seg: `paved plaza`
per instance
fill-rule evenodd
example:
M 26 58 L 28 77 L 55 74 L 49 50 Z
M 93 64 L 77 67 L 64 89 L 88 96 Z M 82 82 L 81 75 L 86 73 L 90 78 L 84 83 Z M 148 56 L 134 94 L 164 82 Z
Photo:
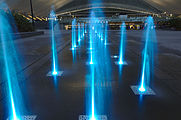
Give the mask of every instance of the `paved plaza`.
M 157 56 L 155 60 L 154 79 L 150 81 L 150 88 L 157 94 L 152 96 L 139 96 L 135 95 L 130 86 L 133 85 L 138 85 L 140 78 L 142 48 L 144 43 L 142 37 L 143 31 L 127 31 L 126 60 L 128 64 L 124 66 L 121 72 L 119 71 L 119 67 L 113 63 L 118 60 L 111 57 L 119 54 L 119 50 L 120 32 L 111 30 L 108 33 L 108 40 L 110 44 L 107 46 L 109 51 L 111 71 L 110 76 L 112 76 L 109 83 L 101 83 L 94 85 L 99 87 L 102 92 L 106 93 L 108 88 L 110 90 L 109 96 L 107 93 L 101 104 L 104 108 L 104 113 L 99 113 L 102 115 L 106 115 L 109 120 L 181 120 L 181 79 L 181 74 L 180 70 L 181 66 L 181 50 L 180 44 L 181 32 L 171 31 L 157 31 L 157 40 L 158 45 Z M 88 60 L 88 51 L 86 47 L 88 36 L 85 37 L 84 44 L 80 48 L 76 50 L 76 59 L 74 62 L 73 60 L 71 48 L 71 31 L 61 31 L 60 37 L 60 38 L 57 42 L 58 50 L 59 68 L 63 71 L 63 76 L 57 77 L 56 81 L 51 77 L 47 77 L 46 75 L 51 69 L 51 46 L 49 36 L 49 32 L 45 30 L 45 34 L 38 36 L 15 40 L 16 45 L 20 49 L 23 60 L 23 70 L 26 74 L 26 79 L 20 83 L 23 90 L 23 96 L 25 100 L 25 104 L 27 109 L 27 113 L 31 113 L 33 115 L 37 115 L 37 120 L 78 120 L 79 115 L 86 115 L 86 91 L 90 86 L 86 84 L 86 78 L 89 71 L 86 63 Z M 0 106 L 0 119 L 5 119 L 8 117 L 5 110 L 5 97 L 2 92 Z M 1 87 L 3 87 L 3 81 L 1 81 Z M 32 71 L 29 71 L 30 67 Z

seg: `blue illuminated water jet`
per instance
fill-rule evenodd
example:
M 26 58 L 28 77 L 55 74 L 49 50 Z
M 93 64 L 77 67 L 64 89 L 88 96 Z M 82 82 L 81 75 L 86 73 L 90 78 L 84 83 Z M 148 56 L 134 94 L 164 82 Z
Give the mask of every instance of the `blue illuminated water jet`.
M 82 27 L 83 31 L 83 38 L 85 35 L 85 26 L 84 22 Z
M 98 115 L 106 112 L 108 105 L 109 107 L 109 102 L 111 101 L 110 96 L 111 86 L 111 82 L 110 82 L 112 77 L 111 72 L 111 67 L 110 56 L 109 52 L 108 47 L 105 47 L 105 35 L 107 31 L 106 30 L 104 19 L 100 18 L 97 13 L 98 10 L 103 15 L 104 15 L 101 9 L 100 7 L 100 9 L 96 9 L 96 12 L 93 8 L 91 11 L 89 22 L 88 24 L 89 26 L 88 34 L 89 38 L 89 60 L 88 60 L 90 71 L 89 70 L 89 75 L 87 79 L 89 81 L 87 81 L 90 86 L 90 88 L 86 94 L 88 97 L 86 101 L 88 101 L 87 104 L 87 114 L 88 114 L 90 118 L 88 119 L 93 120 L 98 120 L 100 119 L 100 115 Z M 97 1 L 95 2 L 94 0 L 90 2 L 95 5 Z M 100 5 L 101 1 L 99 1 Z
M 85 35 L 87 32 L 87 24 L 85 24 Z
M 78 25 L 78 43 L 80 47 L 81 39 L 81 26 L 79 22 Z
M 14 22 L 13 18 L 9 9 L 5 3 L 1 2 L 0 9 L 0 43 L 1 41 L 0 51 L 2 51 L 1 62 L 3 63 L 1 68 L 5 71 L 0 76 L 3 77 L 3 78 L 7 92 L 6 91 L 7 96 L 6 101 L 8 105 L 8 113 L 10 117 L 7 119 L 14 120 L 22 120 L 21 115 L 24 114 L 25 110 L 23 102 L 23 100 L 20 87 L 19 85 L 19 81 L 24 80 L 24 77 L 22 72 L 18 74 L 22 69 L 20 63 L 19 54 L 18 56 L 17 50 L 14 43 L 14 36 L 13 32 L 17 32 L 16 30 L 16 26 L 14 25 L 13 27 Z
M 72 44 L 71 51 L 72 49 L 73 62 L 75 62 L 76 58 L 76 54 L 77 40 L 77 35 L 76 26 L 77 22 L 76 24 L 76 19 L 73 19 L 72 24 Z
M 93 90 L 95 90 L 94 86 L 95 84 L 94 71 L 94 67 L 92 64 L 91 68 L 91 72 L 92 76 L 91 74 L 92 81 L 91 79 L 92 82 L 91 87 L 92 85 L 91 90 L 91 95 L 92 93 L 91 97 L 92 96 L 91 100 L 92 98 L 92 116 L 91 120 L 95 120 L 95 91 Z
M 76 43 L 76 20 L 75 18 L 72 22 L 72 48 L 70 49 L 75 50 L 77 46 Z
M 108 37 L 107 39 L 108 35 L 107 37 L 108 26 L 108 22 L 106 20 L 105 24 L 105 28 L 104 39 L 105 39 L 104 42 L 105 40 L 104 44 L 107 45 L 109 43 L 107 41 Z
M 57 52 L 55 36 L 55 32 L 58 32 L 54 30 L 58 29 L 56 27 L 58 26 L 58 22 L 57 21 L 55 12 L 52 10 L 50 13 L 50 27 L 51 41 L 52 49 L 51 47 L 52 51 L 52 74 L 53 76 L 57 76 L 58 74 L 58 63 Z
M 81 41 L 83 38 L 83 23 L 80 24 L 81 34 Z
M 90 101 L 86 104 L 89 105 L 91 104 L 91 106 L 87 107 L 88 109 L 88 114 L 92 113 L 91 114 L 90 120 L 96 120 L 95 111 L 95 90 L 94 92 L 95 88 L 94 89 L 95 81 L 95 75 L 94 68 L 95 70 L 94 65 L 95 65 L 94 60 L 95 59 L 94 56 L 95 52 L 94 50 L 95 34 L 95 25 L 94 21 L 95 19 L 93 11 L 91 14 L 91 18 L 90 18 L 91 20 L 89 26 L 89 62 L 88 62 L 90 66 L 89 65 L 90 71 L 90 76 L 88 82 L 90 84 L 91 88 L 88 94 L 90 94 L 89 99 L 86 101 Z M 89 111 L 90 109 L 88 108 L 91 108 L 91 111 Z
M 121 26 L 121 35 L 120 44 L 120 48 L 119 59 L 118 64 L 123 65 L 125 62 L 124 58 L 125 56 L 125 48 L 126 44 L 125 46 L 126 41 L 125 43 L 126 39 L 126 25 L 124 21 Z
M 89 43 L 90 47 L 89 45 L 90 55 L 90 60 L 89 64 L 92 65 L 94 64 L 94 52 L 93 54 L 94 51 L 94 47 L 93 49 L 94 45 L 93 47 L 94 43 L 93 45 L 94 39 L 94 33 L 95 29 L 94 22 L 93 22 L 95 18 L 93 17 L 91 18 L 91 22 L 89 28 L 89 41 L 90 39 Z M 94 16 L 95 15 L 91 15 L 93 16 Z M 93 14 L 95 13 L 91 13 Z
M 146 91 L 146 87 L 149 86 L 150 80 L 150 78 L 154 75 L 152 74 L 153 72 L 155 51 L 156 49 L 156 35 L 154 25 L 154 21 L 152 17 L 151 16 L 147 18 L 145 25 L 145 32 L 144 34 L 145 44 L 142 55 L 142 67 L 141 78 L 141 82 L 139 86 L 139 90 L 140 92 L 144 92 Z

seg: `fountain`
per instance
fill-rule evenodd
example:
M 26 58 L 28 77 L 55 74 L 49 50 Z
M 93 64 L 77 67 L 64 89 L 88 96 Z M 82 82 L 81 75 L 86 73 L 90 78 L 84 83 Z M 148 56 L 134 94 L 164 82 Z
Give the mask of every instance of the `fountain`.
M 22 70 L 21 66 L 22 60 L 18 54 L 14 41 L 15 39 L 13 32 L 17 32 L 16 29 L 15 23 L 12 16 L 10 11 L 8 7 L 5 3 L 1 2 L 0 9 L 0 40 L 1 44 L 0 45 L 1 57 L 0 61 L 2 66 L 3 71 L 1 74 L 5 86 L 4 86 L 7 91 L 4 93 L 6 93 L 6 97 L 5 98 L 7 103 L 8 111 L 9 116 L 7 120 L 25 120 L 25 117 L 30 118 L 28 117 L 32 117 L 32 120 L 36 120 L 36 116 L 23 116 L 23 114 L 28 114 L 25 112 L 27 112 L 24 105 L 23 97 L 21 91 L 20 85 L 20 81 L 24 80 L 24 77 L 23 72 L 19 72 Z M 21 63 L 20 61 L 21 59 Z
M 85 24 L 83 22 L 82 28 L 82 32 L 83 30 L 82 35 L 84 39 L 85 33 Z
M 81 26 L 79 22 L 78 25 L 78 43 L 80 47 L 81 41 Z
M 108 37 L 107 39 L 108 35 L 107 37 L 108 32 L 107 34 L 108 28 L 108 21 L 105 22 L 105 26 L 104 39 L 105 39 L 104 42 L 105 40 L 104 44 L 107 45 L 108 43 L 107 41 Z
M 131 86 L 131 87 L 135 94 L 140 95 L 155 95 L 154 91 L 149 87 L 150 81 L 150 79 L 153 79 L 153 73 L 152 75 L 154 68 L 153 70 L 154 65 L 154 61 L 156 46 L 156 35 L 154 25 L 154 21 L 152 17 L 150 17 L 152 16 L 148 17 L 146 22 L 145 25 L 145 32 L 144 34 L 145 44 L 142 55 L 142 66 L 141 77 L 141 81 L 139 86 Z
M 85 24 L 85 34 L 87 34 L 87 24 Z
M 82 41 L 82 45 L 84 45 L 85 35 L 85 23 L 82 23 L 82 30 L 81 35 L 82 33 L 82 39 L 81 37 Z
M 77 46 L 76 43 L 76 20 L 75 18 L 72 22 L 72 46 L 71 50 L 75 50 Z
M 125 53 L 126 39 L 126 25 L 124 21 L 121 26 L 121 33 L 120 46 L 119 57 L 119 61 L 118 62 L 114 62 L 118 65 L 127 65 L 127 61 L 126 63 L 124 56 L 125 58 Z
M 105 47 L 105 38 L 105 34 L 107 34 L 107 27 L 105 27 L 104 20 L 99 18 L 94 10 L 92 10 L 91 13 L 89 21 L 89 28 L 88 32 L 89 38 L 89 61 L 88 59 L 89 71 L 87 76 L 86 74 L 86 81 L 89 86 L 91 87 L 86 89 L 86 114 L 88 115 L 81 115 L 79 116 L 79 120 L 107 120 L 107 116 L 105 115 L 101 115 L 99 114 L 106 113 L 110 106 L 109 102 L 111 101 L 111 91 L 112 85 L 110 79 L 111 81 L 111 62 L 110 60 L 108 47 Z M 97 10 L 101 12 L 101 9 L 95 9 Z
M 107 119 L 107 116 L 105 115 L 99 115 L 102 114 L 109 114 L 107 110 L 111 109 L 110 108 L 111 98 L 112 83 L 111 82 L 112 78 L 111 71 L 111 63 L 109 50 L 109 46 L 105 46 L 105 36 L 104 38 L 105 31 L 105 27 L 101 18 L 101 20 L 97 26 L 102 26 L 100 27 L 95 27 L 99 29 L 101 37 L 100 38 L 98 37 L 95 38 L 96 42 L 95 43 L 94 48 L 96 51 L 94 54 L 95 58 L 94 56 L 95 65 L 94 63 L 95 75 L 94 73 L 95 79 L 95 101 L 96 115 L 97 120 Z
M 76 41 L 77 37 L 76 28 L 76 19 L 73 19 L 72 24 L 72 46 L 70 50 L 72 50 L 73 63 L 74 61 L 75 63 L 76 57 L 76 49 L 77 45 Z
M 54 34 L 58 34 L 56 35 L 61 34 L 58 32 L 60 32 L 59 28 L 59 24 L 57 19 L 56 16 L 55 12 L 52 10 L 50 13 L 50 32 L 51 38 L 50 37 L 51 41 L 52 59 L 52 71 L 51 71 L 46 75 L 48 76 L 52 76 L 56 77 L 58 76 L 62 76 L 63 72 L 64 71 L 58 71 L 58 60 L 57 51 L 56 40 L 58 37 Z
M 94 64 L 93 59 L 94 55 L 93 57 L 94 54 L 92 53 L 94 52 L 93 49 L 93 39 L 94 31 L 95 27 L 91 24 L 89 30 L 89 35 L 90 45 L 90 49 L 89 47 L 90 51 L 90 60 L 89 64 L 92 64 L 90 65 Z

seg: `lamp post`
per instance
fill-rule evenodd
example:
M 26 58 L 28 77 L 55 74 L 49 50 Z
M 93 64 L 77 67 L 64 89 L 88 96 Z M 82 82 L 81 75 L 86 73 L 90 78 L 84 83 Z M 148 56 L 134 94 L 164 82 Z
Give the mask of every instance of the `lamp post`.
M 33 9 L 32 0 L 30 0 L 30 4 L 31 12 L 32 19 L 32 23 L 33 29 L 35 27 L 34 20 L 34 14 Z

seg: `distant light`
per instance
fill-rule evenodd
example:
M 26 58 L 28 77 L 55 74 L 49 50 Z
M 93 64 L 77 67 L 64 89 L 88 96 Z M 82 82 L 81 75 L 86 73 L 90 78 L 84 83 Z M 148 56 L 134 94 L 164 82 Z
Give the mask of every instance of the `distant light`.
M 147 90 L 143 87 L 140 87 L 139 90 L 141 92 L 145 92 Z
M 73 48 L 72 46 L 71 50 L 75 50 L 74 46 Z
M 95 119 L 97 118 L 93 117 L 89 120 L 97 120 Z
M 89 64 L 93 65 L 91 64 L 93 64 L 92 60 Z
M 55 76 L 58 74 L 55 70 L 52 74 Z
M 113 58 L 117 58 L 119 57 L 115 55 L 114 57 L 113 55 Z
M 121 64 L 125 64 L 121 61 L 119 61 L 118 64 L 123 65 Z

